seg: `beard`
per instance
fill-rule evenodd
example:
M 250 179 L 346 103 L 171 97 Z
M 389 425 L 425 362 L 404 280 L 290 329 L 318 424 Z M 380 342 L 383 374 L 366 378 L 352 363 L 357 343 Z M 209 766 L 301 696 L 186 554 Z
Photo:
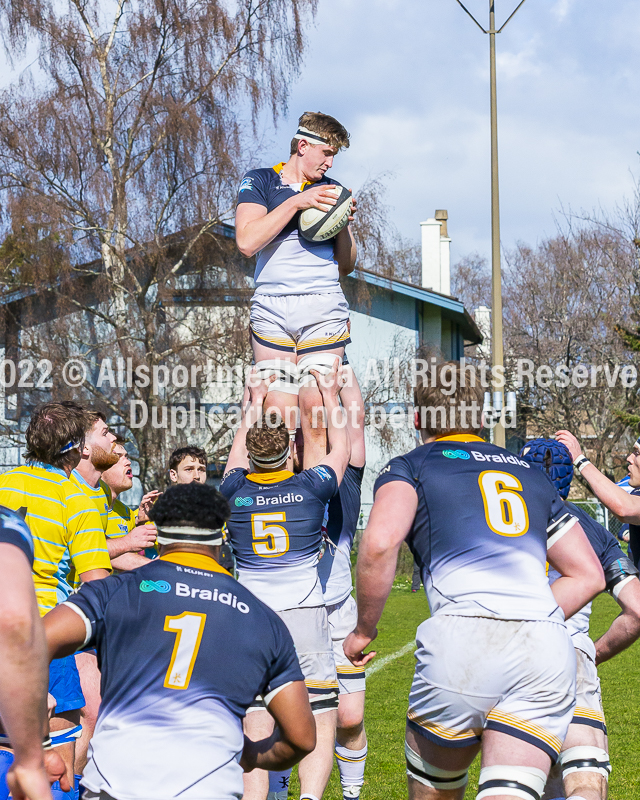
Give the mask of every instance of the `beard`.
M 91 462 L 95 469 L 101 472 L 105 471 L 109 468 L 117 463 L 120 456 L 112 452 L 109 452 L 99 446 L 93 446 L 91 454 Z

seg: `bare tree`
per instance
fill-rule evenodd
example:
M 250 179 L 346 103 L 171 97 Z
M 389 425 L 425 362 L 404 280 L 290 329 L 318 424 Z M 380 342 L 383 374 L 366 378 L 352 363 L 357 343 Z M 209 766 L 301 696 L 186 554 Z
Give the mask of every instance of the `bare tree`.
M 565 230 L 533 247 L 522 244 L 505 255 L 503 282 L 505 361 L 508 384 L 518 392 L 518 417 L 529 435 L 551 435 L 560 428 L 568 428 L 584 438 L 592 458 L 600 467 L 611 470 L 620 465 L 618 453 L 627 433 L 629 420 L 621 412 L 637 403 L 636 377 L 640 361 L 617 331 L 621 319 L 630 319 L 634 302 L 634 271 L 638 269 L 635 249 L 626 232 L 602 221 L 569 219 Z M 471 255 L 454 266 L 454 291 L 472 309 L 481 304 L 490 305 L 490 273 L 485 260 Z
M 0 278 L 6 323 L 22 353 L 61 364 L 69 357 L 81 357 L 90 368 L 77 393 L 104 407 L 127 426 L 137 446 L 142 479 L 157 478 L 164 468 L 164 453 L 176 437 L 150 425 L 132 428 L 128 405 L 131 396 L 151 409 L 208 390 L 202 371 L 187 387 L 111 386 L 111 380 L 98 385 L 99 367 L 108 358 L 119 360 L 132 372 L 201 364 L 212 359 L 216 365 L 246 356 L 246 302 L 250 288 L 246 268 L 220 225 L 232 215 L 238 177 L 256 154 L 250 127 L 264 109 L 277 119 L 304 51 L 304 26 L 315 10 L 315 0 L 113 0 L 104 3 L 97 0 L 0 0 L 0 23 L 7 56 L 18 60 L 27 48 L 37 47 L 37 67 L 16 79 L 0 97 L 0 182 L 4 244 L 0 257 Z M 13 345 L 9 334 L 4 353 L 9 356 Z

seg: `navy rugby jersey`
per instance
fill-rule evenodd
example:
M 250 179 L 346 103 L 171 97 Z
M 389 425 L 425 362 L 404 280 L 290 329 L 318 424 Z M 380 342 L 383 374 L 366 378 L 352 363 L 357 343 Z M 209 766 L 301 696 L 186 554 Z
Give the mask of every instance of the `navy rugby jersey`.
M 326 534 L 329 541 L 318 567 L 325 603 L 331 605 L 339 603 L 351 594 L 352 589 L 351 558 L 351 550 L 360 515 L 362 482 L 365 468 L 348 465 L 338 491 L 329 503 Z
M 248 474 L 247 470 L 238 468 L 226 473 L 219 490 L 228 499 L 232 513 L 227 523 L 227 529 L 236 560 L 239 581 L 276 611 L 300 607 L 322 606 L 324 602 L 317 568 L 322 540 L 322 526 L 326 505 L 339 488 L 336 474 L 330 466 L 320 465 L 295 475 L 285 470 L 267 474 Z
M 20 514 L 0 505 L 0 543 L 13 545 L 19 548 L 24 554 L 28 561 L 32 568 L 34 561 L 34 547 L 31 533 L 27 524 Z
M 576 522 L 547 476 L 518 457 L 475 436 L 446 437 L 419 447 L 406 455 L 392 459 L 379 475 L 373 491 L 392 481 L 405 481 L 415 488 L 418 498 L 416 516 L 407 542 L 420 568 L 432 615 L 439 613 L 527 620 L 553 619 L 563 621 L 563 614 L 552 595 L 546 573 L 547 544 Z
M 597 556 L 604 571 L 620 558 L 625 558 L 624 553 L 613 535 L 589 515 L 586 511 L 570 502 L 565 501 L 566 507 L 579 521 L 591 545 Z M 589 624 L 592 605 L 590 602 L 565 622 L 571 636 L 574 646 L 586 653 L 594 660 L 596 656 L 595 646 L 589 635 Z M 549 581 L 551 585 L 561 574 L 549 566 Z
M 112 797 L 163 800 L 179 797 L 188 800 L 224 800 L 243 797 L 243 779 L 239 761 L 243 747 L 242 718 L 258 693 L 268 701 L 270 693 L 289 682 L 303 680 L 291 636 L 281 620 L 212 559 L 201 555 L 183 553 L 166 555 L 133 571 L 87 583 L 65 603 L 83 615 L 89 633 L 84 647 L 96 647 L 101 676 L 101 705 L 82 784 L 95 792 L 103 791 Z
M 298 227 L 300 212 L 297 212 L 278 235 L 257 254 L 255 274 L 256 294 L 276 295 L 330 293 L 340 292 L 338 264 L 334 256 L 334 243 L 332 239 L 322 242 L 309 242 L 299 234 Z M 341 186 L 338 182 L 325 175 L 318 182 L 293 185 L 283 183 L 280 175 L 284 162 L 271 168 L 250 170 L 244 176 L 239 187 L 237 203 L 255 203 L 263 206 L 270 212 L 294 195 L 311 187 L 323 184 Z

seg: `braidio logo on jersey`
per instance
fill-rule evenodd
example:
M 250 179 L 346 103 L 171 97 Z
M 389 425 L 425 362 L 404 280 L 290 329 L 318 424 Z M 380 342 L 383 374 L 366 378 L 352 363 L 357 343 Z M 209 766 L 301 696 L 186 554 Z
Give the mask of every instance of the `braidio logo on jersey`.
M 245 506 L 250 506 L 254 503 L 253 498 L 249 497 L 245 498 L 241 497 L 236 497 L 234 501 L 236 507 Z
M 141 591 L 146 593 L 154 591 L 158 591 L 160 593 L 165 593 L 169 592 L 171 588 L 171 584 L 165 581 L 160 581 L 144 580 L 140 583 L 139 587 Z
M 176 583 L 176 595 L 183 597 L 191 597 L 203 600 L 209 600 L 213 602 L 219 602 L 237 609 L 244 614 L 249 613 L 250 607 L 242 601 L 238 602 L 237 597 L 230 592 L 223 592 L 219 593 L 217 588 L 213 590 L 213 594 L 210 589 L 191 588 L 188 584 L 180 583 Z
M 441 453 L 446 457 L 452 459 L 461 459 L 465 460 L 470 459 L 470 454 L 463 450 L 445 450 Z
M 276 497 L 266 497 L 260 495 L 256 496 L 256 503 L 258 506 L 267 505 L 275 505 L 287 503 L 298 503 L 304 501 L 304 497 L 300 494 L 287 493 L 283 496 L 279 495 Z

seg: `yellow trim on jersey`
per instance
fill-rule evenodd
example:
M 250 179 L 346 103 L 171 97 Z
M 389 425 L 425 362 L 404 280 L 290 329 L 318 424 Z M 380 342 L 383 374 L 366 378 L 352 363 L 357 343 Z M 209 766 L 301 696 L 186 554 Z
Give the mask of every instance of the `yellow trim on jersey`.
M 336 666 L 336 670 L 338 674 L 365 674 L 365 670 L 364 667 L 346 666 Z
M 559 754 L 562 746 L 562 741 L 538 725 L 532 722 L 508 713 L 493 708 L 487 715 L 487 720 L 493 720 L 514 728 L 537 738 L 544 742 Z
M 160 560 L 166 561 L 184 566 L 201 569 L 211 572 L 219 572 L 227 575 L 231 574 L 225 569 L 212 557 L 202 554 L 182 552 L 175 552 L 160 556 Z
M 467 739 L 476 739 L 480 737 L 482 732 L 481 728 L 473 728 L 464 730 L 447 728 L 426 718 L 425 716 L 421 716 L 410 710 L 407 715 L 408 719 L 420 726 L 430 731 L 434 734 L 443 739 L 451 741 L 461 741 Z
M 271 167 L 277 174 L 280 174 L 287 162 L 281 162 Z M 304 181 L 301 184 L 300 192 L 301 190 L 302 192 L 307 185 L 312 185 L 312 182 L 308 181 Z
M 251 473 L 246 475 L 247 479 L 259 484 L 274 484 L 288 479 L 294 476 L 294 473 L 287 470 L 278 470 L 274 472 L 264 473 Z
M 592 719 L 601 722 L 605 723 L 605 718 L 603 713 L 598 711 L 583 707 L 578 707 L 576 706 L 574 710 L 574 716 Z
M 480 437 L 476 435 L 470 434 L 451 434 L 453 435 L 448 435 L 436 437 L 436 441 L 446 441 L 469 442 L 485 442 L 485 440 Z

